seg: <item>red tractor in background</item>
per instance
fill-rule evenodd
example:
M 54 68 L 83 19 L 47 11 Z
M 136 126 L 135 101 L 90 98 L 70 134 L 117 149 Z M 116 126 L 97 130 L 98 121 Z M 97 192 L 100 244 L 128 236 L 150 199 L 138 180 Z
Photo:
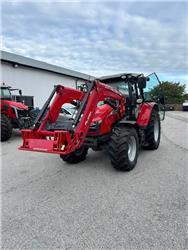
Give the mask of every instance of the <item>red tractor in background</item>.
M 154 73 L 146 77 L 142 74 L 134 74 L 127 73 L 108 77 L 104 77 L 99 80 L 87 82 L 78 89 L 74 89 L 59 85 L 55 86 L 53 91 L 40 112 L 32 128 L 28 130 L 26 129 L 22 130 L 23 144 L 19 149 L 24 150 L 59 154 L 63 161 L 70 163 L 77 163 L 83 161 L 86 157 L 89 148 L 95 150 L 100 150 L 106 147 L 108 149 L 111 162 L 114 168 L 125 171 L 130 171 L 135 167 L 140 146 L 154 150 L 158 148 L 160 141 L 161 128 L 160 123 L 160 115 L 164 114 L 163 108 L 164 103 L 164 99 L 162 95 L 157 97 L 150 95 L 152 89 L 156 84 L 160 84 L 159 80 L 156 74 Z M 65 119 L 61 114 L 60 109 L 67 103 L 75 106 L 75 112 L 71 118 Z
M 33 122 L 36 117 L 35 110 L 34 112 L 33 96 L 24 96 L 22 95 L 22 91 L 19 89 L 14 89 L 9 86 L 4 85 L 1 85 L 1 97 L 0 101 L 1 117 L 1 141 L 6 141 L 11 137 L 12 131 L 13 128 L 20 129 L 20 130 L 24 128 L 29 128 L 32 126 Z M 16 90 L 19 91 L 19 95 L 12 95 L 11 92 Z

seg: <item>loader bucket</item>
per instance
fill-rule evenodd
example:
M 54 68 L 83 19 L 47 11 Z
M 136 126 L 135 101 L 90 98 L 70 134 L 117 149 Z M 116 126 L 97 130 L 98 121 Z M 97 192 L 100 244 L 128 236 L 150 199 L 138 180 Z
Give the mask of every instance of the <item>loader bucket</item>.
M 35 131 L 29 130 L 22 130 L 22 134 L 23 142 L 22 146 L 19 147 L 20 150 L 33 151 L 50 153 L 61 154 L 67 154 L 74 150 L 71 145 L 73 144 L 75 145 L 71 139 L 71 134 L 67 131 L 56 131 L 52 132 L 48 131 L 44 131 L 40 133 L 36 133 Z

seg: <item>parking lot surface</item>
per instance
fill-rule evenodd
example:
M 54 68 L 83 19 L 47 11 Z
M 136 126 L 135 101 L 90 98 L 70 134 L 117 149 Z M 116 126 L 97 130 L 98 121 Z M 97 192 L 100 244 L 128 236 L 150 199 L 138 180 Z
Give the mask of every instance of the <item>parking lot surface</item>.
M 186 223 L 187 213 L 187 168 L 188 138 L 188 112 L 166 112 L 166 120 L 162 122 L 162 135 L 160 147 L 155 151 L 141 150 L 136 168 L 130 172 L 120 172 L 113 169 L 106 152 L 96 152 L 90 151 L 86 160 L 78 165 L 69 165 L 65 163 L 56 155 L 20 151 L 16 149 L 21 143 L 21 137 L 19 133 L 15 133 L 9 142 L 2 143 L 2 185 L 1 189 L 2 207 L 2 249 L 109 249 L 119 250 L 124 249 L 132 250 L 141 249 L 168 249 L 172 250 L 179 249 L 187 249 L 186 242 L 187 227 Z

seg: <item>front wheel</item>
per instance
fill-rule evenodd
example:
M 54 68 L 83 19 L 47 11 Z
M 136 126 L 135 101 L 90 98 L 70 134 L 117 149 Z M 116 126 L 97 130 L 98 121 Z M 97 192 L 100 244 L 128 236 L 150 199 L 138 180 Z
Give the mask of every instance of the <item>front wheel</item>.
M 88 148 L 83 146 L 81 148 L 74 151 L 67 155 L 60 155 L 60 158 L 64 161 L 71 164 L 75 164 L 85 160 L 86 156 L 88 152 Z
M 112 165 L 116 169 L 124 171 L 128 171 L 132 170 L 135 166 L 137 162 L 138 155 L 139 143 L 137 132 L 134 128 L 115 127 L 109 145 L 109 153 Z

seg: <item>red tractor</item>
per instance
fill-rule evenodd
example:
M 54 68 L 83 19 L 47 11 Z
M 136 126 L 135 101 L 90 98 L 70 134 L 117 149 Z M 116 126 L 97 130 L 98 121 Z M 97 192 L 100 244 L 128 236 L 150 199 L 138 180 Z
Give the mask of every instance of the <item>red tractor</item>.
M 70 88 L 60 85 L 55 86 L 53 91 L 40 112 L 31 130 L 22 130 L 23 144 L 19 149 L 24 150 L 41 152 L 59 154 L 63 161 L 70 163 L 77 163 L 83 161 L 86 157 L 89 148 L 95 150 L 100 150 L 106 147 L 108 149 L 111 162 L 114 168 L 125 171 L 129 171 L 133 169 L 137 162 L 139 147 L 142 146 L 154 150 L 158 148 L 160 141 L 161 128 L 160 123 L 160 113 L 162 114 L 164 99 L 162 95 L 157 97 L 151 95 L 152 90 L 155 85 L 160 83 L 156 74 L 154 73 L 146 77 L 142 74 L 126 74 L 117 75 L 109 77 L 104 77 L 99 80 L 88 82 L 76 89 Z M 67 119 L 61 115 L 62 106 L 68 103 L 75 106 L 75 111 L 72 117 Z
M 3 84 L 1 87 L 1 97 L 0 101 L 1 117 L 1 141 L 6 141 L 10 138 L 12 133 L 12 129 L 14 128 L 18 129 L 29 128 L 32 126 L 34 119 L 35 113 L 33 110 L 33 97 L 31 96 L 23 96 L 21 90 L 12 88 Z M 11 92 L 16 90 L 20 91 L 19 92 L 19 95 L 12 95 Z

